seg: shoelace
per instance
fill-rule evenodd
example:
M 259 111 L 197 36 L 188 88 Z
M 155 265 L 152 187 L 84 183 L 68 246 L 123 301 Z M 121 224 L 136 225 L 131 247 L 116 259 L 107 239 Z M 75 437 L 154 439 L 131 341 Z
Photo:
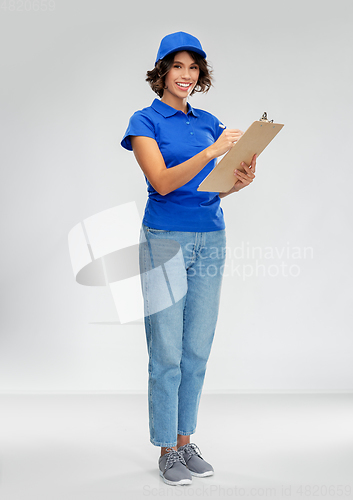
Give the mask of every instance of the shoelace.
M 167 452 L 167 455 L 166 464 L 164 469 L 164 473 L 168 468 L 172 467 L 175 462 L 179 461 L 184 465 L 186 466 L 186 463 L 182 455 L 179 451 L 172 449 L 170 450 L 172 451 Z
M 188 443 L 182 447 L 181 448 L 181 453 L 186 453 L 188 454 L 188 458 L 192 456 L 192 455 L 196 455 L 200 457 L 202 460 L 201 452 L 197 445 L 194 443 Z

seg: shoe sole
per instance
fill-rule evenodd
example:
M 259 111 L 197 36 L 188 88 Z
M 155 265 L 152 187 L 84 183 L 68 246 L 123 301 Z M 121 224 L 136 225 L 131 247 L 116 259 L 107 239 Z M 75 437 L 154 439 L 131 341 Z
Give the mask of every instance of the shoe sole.
M 214 473 L 214 471 L 207 471 L 203 473 L 198 473 L 194 472 L 189 469 L 190 472 L 192 476 L 199 477 L 203 477 L 212 476 Z
M 160 475 L 163 479 L 164 482 L 169 485 L 185 485 L 193 483 L 191 479 L 181 479 L 180 481 L 176 482 L 171 481 L 165 478 L 162 471 L 160 469 Z

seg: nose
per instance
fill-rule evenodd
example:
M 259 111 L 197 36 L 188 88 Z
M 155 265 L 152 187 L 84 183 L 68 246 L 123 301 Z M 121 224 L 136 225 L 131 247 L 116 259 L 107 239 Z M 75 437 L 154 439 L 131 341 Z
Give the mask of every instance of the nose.
M 189 70 L 188 68 L 185 68 L 182 76 L 184 79 L 189 80 L 191 79 L 190 75 Z

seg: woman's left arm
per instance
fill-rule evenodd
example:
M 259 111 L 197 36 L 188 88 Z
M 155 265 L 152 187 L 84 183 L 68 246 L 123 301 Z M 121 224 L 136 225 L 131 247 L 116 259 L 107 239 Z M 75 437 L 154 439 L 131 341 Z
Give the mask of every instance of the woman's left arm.
M 245 173 L 237 170 L 234 171 L 234 175 L 235 175 L 237 179 L 234 185 L 231 190 L 225 193 L 219 193 L 219 197 L 222 198 L 232 193 L 237 192 L 241 189 L 249 185 L 253 181 L 255 177 L 256 163 L 256 153 L 252 159 L 250 166 L 243 162 L 242 163 L 243 168 L 245 169 Z

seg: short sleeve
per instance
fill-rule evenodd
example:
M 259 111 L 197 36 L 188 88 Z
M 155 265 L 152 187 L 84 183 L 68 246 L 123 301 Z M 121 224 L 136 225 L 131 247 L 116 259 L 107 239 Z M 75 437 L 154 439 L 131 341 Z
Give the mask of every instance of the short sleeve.
M 150 137 L 156 139 L 155 131 L 153 123 L 147 116 L 140 111 L 136 111 L 131 117 L 127 129 L 121 142 L 121 146 L 130 151 L 132 151 L 130 136 L 143 136 Z

